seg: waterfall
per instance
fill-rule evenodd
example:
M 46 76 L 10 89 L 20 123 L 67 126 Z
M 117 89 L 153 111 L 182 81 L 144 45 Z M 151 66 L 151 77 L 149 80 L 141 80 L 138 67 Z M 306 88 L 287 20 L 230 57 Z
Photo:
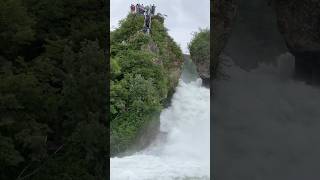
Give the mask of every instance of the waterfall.
M 309 85 L 302 81 L 293 80 L 292 76 L 294 67 L 294 57 L 289 53 L 284 53 L 277 58 L 278 61 L 277 66 L 260 64 L 259 67 L 250 71 L 245 71 L 233 63 L 230 58 L 228 62 L 229 66 L 222 70 L 230 77 L 225 80 L 215 82 L 213 109 L 214 129 L 212 130 L 215 139 L 215 178 L 220 179 L 228 180 L 267 179 L 280 180 L 289 179 L 293 180 L 298 179 L 314 179 L 314 177 L 319 177 L 318 167 L 320 147 L 319 140 L 320 118 L 320 92 L 319 87 Z
M 110 174 L 111 180 L 139 180 L 150 179 L 154 180 L 189 179 L 210 179 L 210 90 L 201 85 L 201 79 L 197 79 L 192 73 L 190 69 L 190 62 L 186 61 L 184 71 L 172 99 L 170 106 L 162 111 L 160 117 L 160 132 L 158 137 L 149 147 L 142 151 L 129 156 L 119 158 L 115 157 L 110 159 Z

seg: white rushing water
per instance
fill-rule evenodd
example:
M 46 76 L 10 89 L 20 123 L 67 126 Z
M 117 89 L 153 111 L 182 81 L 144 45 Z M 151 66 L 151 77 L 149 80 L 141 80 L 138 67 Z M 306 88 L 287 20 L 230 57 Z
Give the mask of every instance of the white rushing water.
M 292 78 L 294 67 L 294 58 L 288 52 L 278 57 L 278 66 L 265 65 L 261 64 L 258 68 L 248 72 L 229 62 L 230 66 L 222 69 L 230 77 L 226 80 L 222 80 L 215 83 L 214 95 L 213 107 L 214 105 L 213 115 L 215 126 L 214 132 L 220 131 L 215 145 L 220 146 L 217 155 L 219 159 L 216 162 L 217 173 L 215 175 L 217 179 L 231 180 L 236 179 L 241 180 L 254 179 L 269 180 L 288 179 L 292 180 L 301 179 L 318 179 L 320 173 L 318 168 L 320 147 L 320 120 L 320 91 L 319 87 L 309 85 L 302 81 L 297 81 Z
M 158 180 L 209 179 L 210 175 L 210 90 L 202 86 L 200 78 L 190 82 L 184 81 L 181 78 L 172 99 L 171 106 L 163 110 L 160 116 L 160 134 L 165 134 L 164 138 L 159 137 L 150 147 L 133 155 L 119 158 L 115 157 L 110 159 L 110 174 L 111 180 Z

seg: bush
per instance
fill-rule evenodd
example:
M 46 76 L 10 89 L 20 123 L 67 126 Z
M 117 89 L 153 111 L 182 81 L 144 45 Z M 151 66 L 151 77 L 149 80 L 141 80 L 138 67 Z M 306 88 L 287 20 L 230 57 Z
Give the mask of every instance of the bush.
M 193 38 L 191 41 L 188 45 L 189 50 L 190 52 L 191 59 L 196 62 L 210 62 L 210 30 L 208 29 L 200 29 L 200 31 L 195 33 L 194 32 Z

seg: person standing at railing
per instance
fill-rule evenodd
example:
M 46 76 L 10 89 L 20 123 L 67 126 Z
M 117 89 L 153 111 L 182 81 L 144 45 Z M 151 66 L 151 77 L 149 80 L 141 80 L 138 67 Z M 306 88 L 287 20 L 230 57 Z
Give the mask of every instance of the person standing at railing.
M 139 15 L 140 13 L 140 4 L 136 4 L 136 11 Z
M 145 13 L 148 14 L 150 13 L 150 7 L 149 6 L 145 6 Z
M 142 16 L 145 12 L 145 8 L 143 4 L 140 5 L 141 12 Z
M 156 6 L 153 4 L 151 7 L 151 14 L 154 15 L 155 14 L 155 10 Z

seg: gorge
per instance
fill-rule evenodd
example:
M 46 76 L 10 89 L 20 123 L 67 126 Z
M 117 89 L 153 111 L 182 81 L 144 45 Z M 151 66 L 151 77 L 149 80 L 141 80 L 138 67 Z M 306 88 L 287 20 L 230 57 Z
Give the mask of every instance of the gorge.
M 319 1 L 306 0 L 298 1 L 275 0 L 269 1 L 223 0 L 225 1 L 214 1 L 213 58 L 215 67 L 210 70 L 217 75 L 211 79 L 214 94 L 212 102 L 212 114 L 214 145 L 213 156 L 214 175 L 216 179 L 233 180 L 261 179 L 266 180 L 270 179 L 277 180 L 319 179 L 320 175 L 314 166 L 319 158 L 318 153 L 320 149 L 317 142 L 319 135 L 318 130 L 320 126 L 318 120 L 320 116 L 319 108 L 320 91 L 318 85 L 319 71 L 318 64 L 320 60 L 318 55 L 319 49 Z

